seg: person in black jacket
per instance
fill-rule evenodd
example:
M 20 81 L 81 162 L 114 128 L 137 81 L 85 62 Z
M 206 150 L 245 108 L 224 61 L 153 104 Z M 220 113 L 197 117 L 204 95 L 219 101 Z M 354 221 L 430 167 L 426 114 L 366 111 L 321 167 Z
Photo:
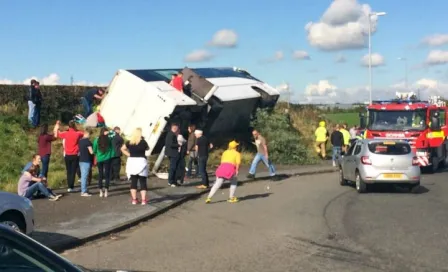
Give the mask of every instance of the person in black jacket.
M 30 85 L 27 97 L 29 110 L 28 115 L 28 120 L 31 126 L 32 124 L 33 126 L 33 121 L 35 106 L 34 100 L 33 100 L 35 96 L 35 90 L 34 86 L 37 81 L 34 79 L 32 79 L 30 83 Z
M 180 160 L 180 154 L 179 150 L 180 146 L 179 146 L 177 137 L 179 133 L 179 125 L 174 123 L 171 126 L 171 130 L 167 134 L 165 141 L 165 155 L 169 158 L 170 162 L 169 166 L 168 181 L 169 186 L 174 187 L 178 186 L 176 179 L 177 175 L 176 174 Z
M 339 157 L 341 154 L 342 147 L 344 143 L 344 138 L 342 132 L 340 132 L 340 126 L 338 125 L 337 124 L 334 128 L 334 130 L 331 135 L 330 140 L 333 147 L 332 158 L 333 162 L 333 166 L 336 167 L 336 161 Z
M 34 109 L 32 119 L 32 127 L 36 127 L 40 125 L 41 110 L 42 100 L 42 95 L 40 89 L 40 85 L 38 81 L 35 81 L 33 87 L 31 87 L 31 100 L 34 105 Z

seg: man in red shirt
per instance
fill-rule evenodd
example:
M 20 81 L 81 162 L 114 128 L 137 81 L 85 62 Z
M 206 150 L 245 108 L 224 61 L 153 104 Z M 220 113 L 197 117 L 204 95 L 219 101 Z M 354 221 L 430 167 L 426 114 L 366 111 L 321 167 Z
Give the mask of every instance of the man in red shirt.
M 78 141 L 82 138 L 84 133 L 76 129 L 76 124 L 73 120 L 69 122 L 69 130 L 62 132 L 59 131 L 60 123 L 58 120 L 54 128 L 54 135 L 59 138 L 65 140 L 64 148 L 65 156 L 64 158 L 65 160 L 67 174 L 67 178 L 68 192 L 74 192 L 74 185 L 76 174 L 78 168 L 79 162 L 79 148 Z
M 176 77 L 172 80 L 172 86 L 178 90 L 182 92 L 183 92 L 183 73 L 181 72 L 179 72 Z

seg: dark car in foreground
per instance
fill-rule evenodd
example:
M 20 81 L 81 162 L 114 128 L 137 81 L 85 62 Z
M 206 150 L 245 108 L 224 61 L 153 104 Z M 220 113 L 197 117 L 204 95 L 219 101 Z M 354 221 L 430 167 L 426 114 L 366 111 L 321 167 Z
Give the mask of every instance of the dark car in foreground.
M 110 272 L 114 271 L 119 272 L 133 272 L 128 270 L 92 270 L 74 264 L 38 242 L 8 226 L 0 225 L 0 271 L 5 272 Z

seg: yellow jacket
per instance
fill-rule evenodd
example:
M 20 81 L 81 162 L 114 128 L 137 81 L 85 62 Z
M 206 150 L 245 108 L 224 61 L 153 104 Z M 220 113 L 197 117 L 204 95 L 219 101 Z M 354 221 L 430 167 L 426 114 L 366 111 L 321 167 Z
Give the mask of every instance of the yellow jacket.
M 344 143 L 344 145 L 349 145 L 350 141 L 350 133 L 345 129 L 341 128 L 340 131 L 343 135 Z
M 325 122 L 321 121 L 319 124 L 319 126 L 315 131 L 316 142 L 325 142 L 327 139 L 327 129 L 325 127 Z

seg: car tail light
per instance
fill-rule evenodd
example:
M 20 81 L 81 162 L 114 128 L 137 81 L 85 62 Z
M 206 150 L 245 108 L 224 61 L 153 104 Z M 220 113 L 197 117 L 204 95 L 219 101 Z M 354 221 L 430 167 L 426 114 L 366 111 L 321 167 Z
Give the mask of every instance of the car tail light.
M 412 165 L 414 166 L 418 166 L 419 164 L 418 158 L 417 157 L 413 157 L 412 161 Z
M 371 165 L 372 163 L 369 157 L 367 156 L 362 156 L 361 159 L 361 163 L 367 165 Z

